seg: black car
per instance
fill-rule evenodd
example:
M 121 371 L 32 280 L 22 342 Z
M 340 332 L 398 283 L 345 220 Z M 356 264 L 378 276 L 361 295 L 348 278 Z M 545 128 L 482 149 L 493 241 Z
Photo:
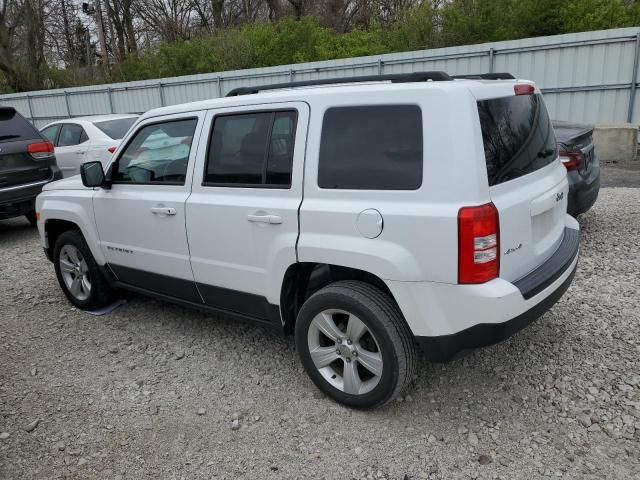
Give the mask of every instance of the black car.
M 593 133 L 594 128 L 592 125 L 580 124 L 558 121 L 554 121 L 553 124 L 560 153 L 560 158 L 567 170 L 569 185 L 568 213 L 576 216 L 589 210 L 597 199 L 600 186 L 600 165 L 594 148 Z
M 24 215 L 32 224 L 36 224 L 35 199 L 46 183 L 62 178 L 56 163 L 53 144 L 43 137 L 36 128 L 17 112 L 13 107 L 0 107 L 0 220 Z

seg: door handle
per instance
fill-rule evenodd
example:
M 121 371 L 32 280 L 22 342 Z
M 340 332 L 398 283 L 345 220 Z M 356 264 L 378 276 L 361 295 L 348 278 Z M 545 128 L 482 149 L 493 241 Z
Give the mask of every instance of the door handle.
M 151 210 L 152 213 L 158 215 L 167 215 L 169 216 L 176 215 L 176 211 L 175 208 L 169 207 L 152 207 Z
M 261 223 L 276 224 L 281 224 L 283 220 L 281 216 L 277 215 L 261 214 L 249 214 L 247 218 L 251 222 Z

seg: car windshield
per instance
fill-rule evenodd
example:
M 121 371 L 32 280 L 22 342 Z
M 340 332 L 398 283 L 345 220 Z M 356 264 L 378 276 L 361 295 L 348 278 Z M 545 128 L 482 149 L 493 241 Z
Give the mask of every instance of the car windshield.
M 119 140 L 123 138 L 127 132 L 137 119 L 137 117 L 128 117 L 124 118 L 97 122 L 93 122 L 95 126 L 112 139 Z

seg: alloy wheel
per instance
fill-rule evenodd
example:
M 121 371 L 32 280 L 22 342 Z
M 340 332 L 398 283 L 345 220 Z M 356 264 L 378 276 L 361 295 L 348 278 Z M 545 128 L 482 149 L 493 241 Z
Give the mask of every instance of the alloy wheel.
M 379 383 L 383 369 L 383 359 L 378 343 L 372 333 L 363 321 L 354 315 L 346 311 L 338 309 L 329 309 L 321 312 L 313 318 L 310 324 L 307 337 L 309 352 L 312 360 L 318 371 L 327 382 L 335 388 L 345 393 L 353 395 L 361 395 L 369 392 Z

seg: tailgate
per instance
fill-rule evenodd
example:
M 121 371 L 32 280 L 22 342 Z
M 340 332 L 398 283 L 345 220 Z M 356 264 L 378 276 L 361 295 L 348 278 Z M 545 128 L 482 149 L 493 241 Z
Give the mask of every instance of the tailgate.
M 564 233 L 568 194 L 568 183 L 566 177 L 566 169 L 558 161 L 532 174 L 490 188 L 491 198 L 499 213 L 500 227 L 500 277 L 513 282 L 528 274 L 551 257 L 562 241 Z
M 517 94 L 513 88 L 509 93 L 503 93 L 501 97 L 477 100 L 491 200 L 498 210 L 500 234 L 500 277 L 513 282 L 527 275 L 551 257 L 561 244 L 564 234 L 568 195 L 568 185 L 565 168 L 559 161 L 555 135 L 541 94 L 530 91 L 525 94 Z
M 2 143 L 0 146 L 0 189 L 21 185 L 43 181 L 50 179 L 52 174 L 49 161 L 36 160 L 26 153 L 27 145 L 33 142 L 30 141 L 26 142 L 14 142 Z

